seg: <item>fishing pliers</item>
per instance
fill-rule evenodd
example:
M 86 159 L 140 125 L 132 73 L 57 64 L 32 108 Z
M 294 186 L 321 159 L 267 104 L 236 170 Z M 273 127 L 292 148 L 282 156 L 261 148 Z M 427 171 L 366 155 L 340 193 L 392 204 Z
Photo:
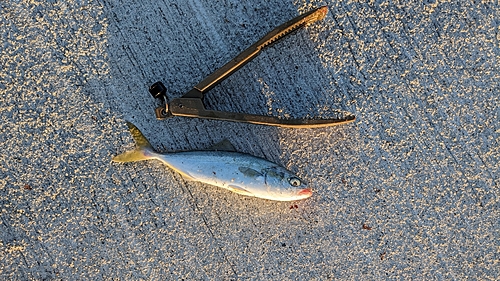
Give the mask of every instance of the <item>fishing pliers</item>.
M 203 103 L 203 95 L 208 91 L 239 69 L 254 58 L 266 47 L 294 31 L 324 18 L 328 11 L 328 7 L 324 6 L 299 16 L 279 26 L 270 32 L 254 44 L 249 47 L 229 62 L 208 76 L 180 98 L 176 98 L 168 102 L 166 95 L 166 88 L 161 82 L 157 82 L 150 86 L 149 91 L 154 98 L 161 99 L 164 105 L 156 109 L 156 116 L 159 120 L 174 116 L 178 116 L 202 118 L 267 125 L 294 128 L 307 128 L 324 127 L 352 122 L 356 118 L 352 115 L 347 115 L 341 118 L 327 119 L 285 119 L 273 116 L 260 115 L 230 112 L 211 110 L 207 110 Z

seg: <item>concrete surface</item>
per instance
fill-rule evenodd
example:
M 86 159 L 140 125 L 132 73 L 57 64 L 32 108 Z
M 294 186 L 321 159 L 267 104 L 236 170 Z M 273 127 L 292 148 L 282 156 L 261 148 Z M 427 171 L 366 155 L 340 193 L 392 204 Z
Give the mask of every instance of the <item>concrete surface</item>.
M 500 7 L 497 1 L 288 1 L 222 0 L 122 1 L 118 0 L 18 1 L 0 1 L 0 280 L 393 280 L 498 280 L 500 273 L 500 213 L 499 209 L 500 159 L 500 68 Z M 316 191 L 311 200 L 285 203 L 249 198 L 205 185 L 187 182 L 157 162 L 112 164 L 111 157 L 134 146 L 124 120 L 133 121 L 158 148 L 164 151 L 203 149 L 227 137 L 237 149 L 282 164 L 306 179 Z M 335 109 L 351 111 L 359 119 L 353 124 L 331 128 L 296 130 L 184 118 L 156 121 L 152 112 L 156 105 L 146 88 L 159 79 L 167 85 L 171 99 L 181 94 L 279 24 L 322 4 L 331 8 L 326 19 L 279 42 L 207 95 L 208 108 L 297 117 L 327 117 Z

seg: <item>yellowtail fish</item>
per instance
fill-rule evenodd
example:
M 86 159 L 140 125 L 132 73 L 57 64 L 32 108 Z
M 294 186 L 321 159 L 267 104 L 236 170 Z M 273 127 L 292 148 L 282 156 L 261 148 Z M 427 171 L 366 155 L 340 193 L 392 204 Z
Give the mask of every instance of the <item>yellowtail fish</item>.
M 130 162 L 154 159 L 159 160 L 167 166 L 180 174 L 186 179 L 224 188 L 239 194 L 277 201 L 291 201 L 304 199 L 312 196 L 312 190 L 308 188 L 306 183 L 291 172 L 280 166 L 267 160 L 246 154 L 227 151 L 196 151 L 165 153 L 156 152 L 138 128 L 130 123 L 126 123 L 136 143 L 136 148 L 114 157 L 113 162 Z

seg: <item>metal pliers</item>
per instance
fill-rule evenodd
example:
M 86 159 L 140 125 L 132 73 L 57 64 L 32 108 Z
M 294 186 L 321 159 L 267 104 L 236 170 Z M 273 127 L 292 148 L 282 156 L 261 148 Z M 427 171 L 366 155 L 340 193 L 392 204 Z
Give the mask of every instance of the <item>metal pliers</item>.
M 276 126 L 294 128 L 308 128 L 323 127 L 348 123 L 354 121 L 355 117 L 349 114 L 345 117 L 333 119 L 286 119 L 270 116 L 209 110 L 205 109 L 203 102 L 203 94 L 211 89 L 254 58 L 266 47 L 283 37 L 300 28 L 324 18 L 328 11 L 327 7 L 323 6 L 295 18 L 277 27 L 241 53 L 236 57 L 196 85 L 189 91 L 180 98 L 176 98 L 168 102 L 166 95 L 166 88 L 161 82 L 157 82 L 150 86 L 149 91 L 153 97 L 161 99 L 166 105 L 156 108 L 156 116 L 159 120 L 174 116 L 178 116 L 202 118 Z

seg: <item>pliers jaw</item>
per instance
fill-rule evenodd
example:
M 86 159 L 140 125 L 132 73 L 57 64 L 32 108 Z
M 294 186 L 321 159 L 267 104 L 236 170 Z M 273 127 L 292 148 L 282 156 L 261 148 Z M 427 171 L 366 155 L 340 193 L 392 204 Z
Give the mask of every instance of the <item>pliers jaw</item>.
M 283 119 L 271 116 L 208 110 L 205 108 L 202 100 L 204 94 L 243 66 L 254 58 L 266 47 L 287 35 L 300 28 L 319 20 L 323 19 L 328 11 L 326 6 L 324 6 L 297 17 L 279 26 L 267 34 L 254 44 L 245 50 L 232 60 L 204 79 L 181 97 L 173 100 L 169 102 L 166 96 L 166 88 L 161 82 L 157 82 L 150 86 L 149 91 L 153 97 L 162 100 L 163 106 L 156 108 L 155 112 L 158 119 L 164 119 L 174 116 L 178 116 L 202 118 L 238 122 L 294 128 L 311 128 L 324 127 L 348 123 L 354 121 L 356 117 L 349 115 L 341 118 L 327 119 Z

